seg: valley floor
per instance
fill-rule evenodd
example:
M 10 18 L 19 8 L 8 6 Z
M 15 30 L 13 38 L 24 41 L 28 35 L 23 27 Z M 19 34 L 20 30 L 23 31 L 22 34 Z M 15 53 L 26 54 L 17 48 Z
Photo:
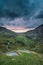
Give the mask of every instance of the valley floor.
M 43 55 L 42 55 L 38 53 L 27 50 L 22 50 L 24 49 L 20 50 L 15 50 L 3 53 L 4 54 L 0 54 L 0 65 L 43 65 Z M 9 55 L 10 53 L 10 57 Z M 13 55 L 11 55 L 12 53 Z M 14 53 L 15 53 L 16 54 L 14 54 Z

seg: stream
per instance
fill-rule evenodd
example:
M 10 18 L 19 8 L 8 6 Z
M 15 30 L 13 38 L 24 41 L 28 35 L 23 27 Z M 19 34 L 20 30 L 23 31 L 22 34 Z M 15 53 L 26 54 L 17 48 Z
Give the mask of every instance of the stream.
M 16 51 L 17 51 L 21 53 L 21 52 L 24 53 L 30 53 L 30 51 L 26 50 L 17 50 L 9 52 L 6 53 L 7 56 L 18 56 L 19 55 Z

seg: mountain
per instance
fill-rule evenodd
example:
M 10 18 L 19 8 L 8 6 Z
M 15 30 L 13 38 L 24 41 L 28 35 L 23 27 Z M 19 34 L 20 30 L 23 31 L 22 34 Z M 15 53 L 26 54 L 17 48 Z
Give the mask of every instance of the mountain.
M 7 43 L 9 40 L 9 42 L 13 42 L 15 38 L 16 34 L 16 33 L 3 27 L 0 27 L 0 44 Z
M 29 31 L 25 33 L 26 37 L 39 40 L 40 41 L 43 43 L 43 24 L 33 30 Z
M 15 36 L 16 33 L 3 27 L 0 27 L 0 35 L 3 34 L 1 35 L 5 34 L 3 35 Z

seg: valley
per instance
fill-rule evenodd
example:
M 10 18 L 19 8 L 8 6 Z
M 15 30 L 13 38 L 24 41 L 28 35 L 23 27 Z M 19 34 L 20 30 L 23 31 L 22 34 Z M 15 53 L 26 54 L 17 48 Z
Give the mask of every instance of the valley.
M 18 34 L 7 29 L 3 27 L 0 27 L 0 65 L 43 65 L 43 25 L 40 25 L 40 26 L 33 30 L 25 32 L 26 33 L 18 33 Z

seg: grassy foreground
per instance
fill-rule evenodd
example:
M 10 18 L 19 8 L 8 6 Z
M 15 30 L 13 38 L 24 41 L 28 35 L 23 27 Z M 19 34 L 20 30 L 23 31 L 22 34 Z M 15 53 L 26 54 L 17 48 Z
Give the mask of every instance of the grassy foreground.
M 43 65 L 43 58 L 40 58 L 42 57 L 37 54 L 32 53 L 26 54 L 28 53 L 21 53 L 20 55 L 16 56 L 9 57 L 4 54 L 0 55 L 0 65 Z

